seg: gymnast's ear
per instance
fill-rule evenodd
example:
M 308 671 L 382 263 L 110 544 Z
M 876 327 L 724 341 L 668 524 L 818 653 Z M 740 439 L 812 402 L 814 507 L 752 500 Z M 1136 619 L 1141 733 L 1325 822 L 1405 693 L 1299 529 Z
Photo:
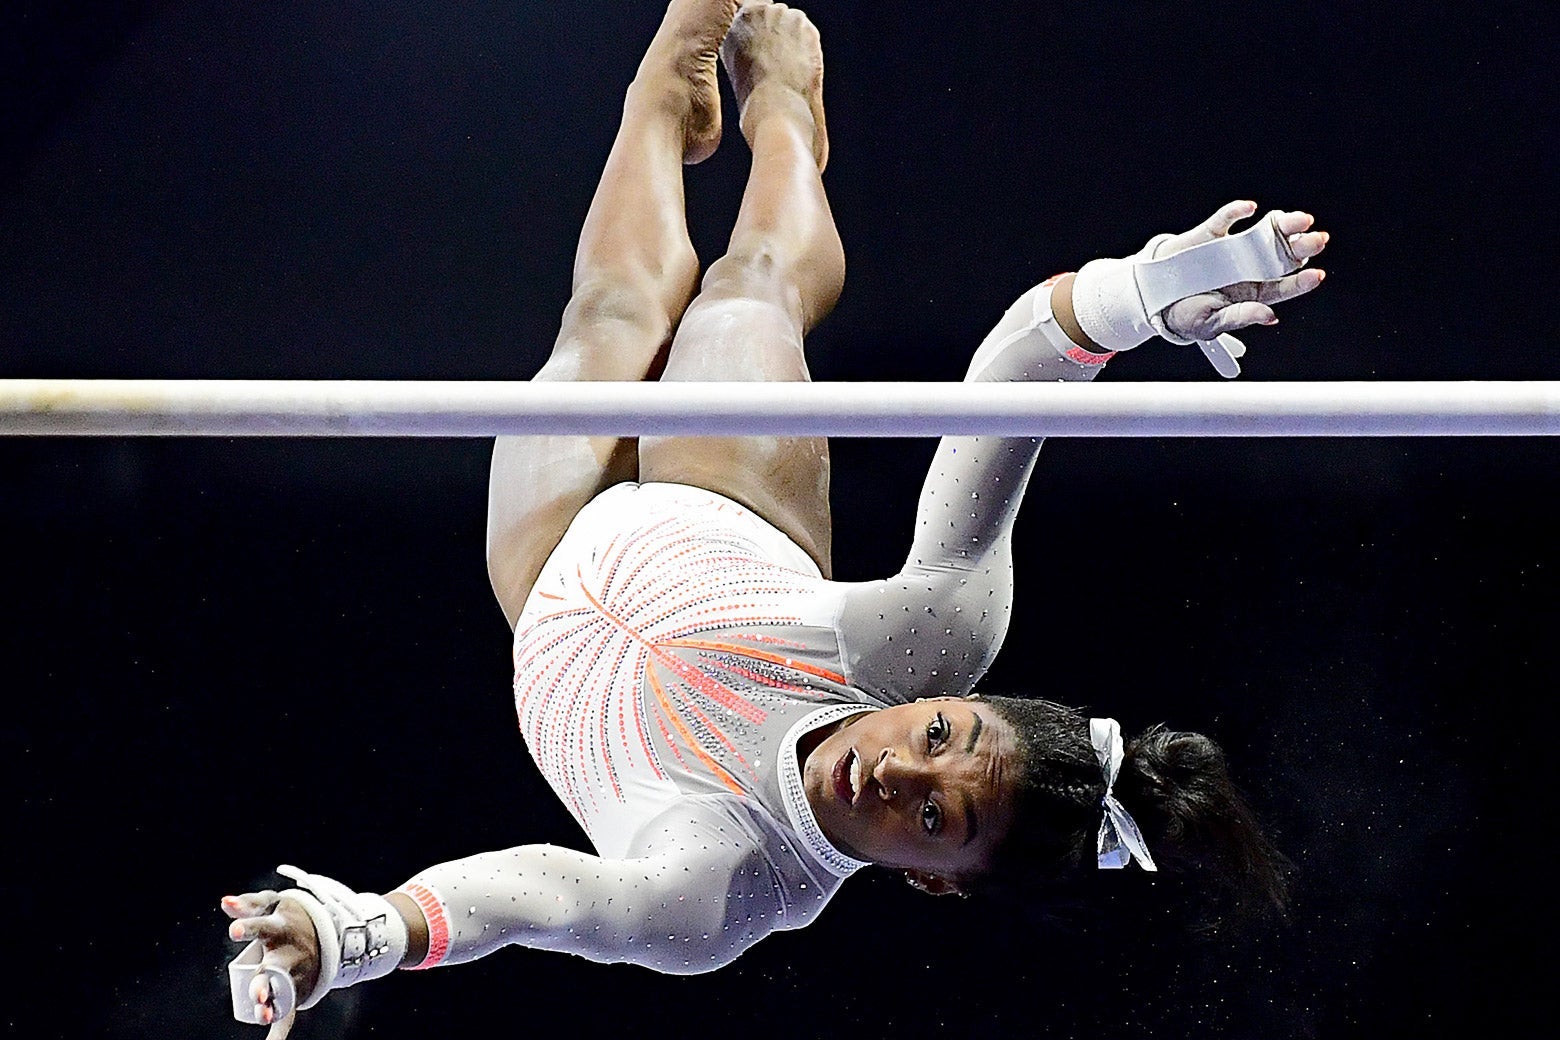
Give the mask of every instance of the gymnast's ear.
M 962 896 L 966 895 L 955 880 L 916 869 L 908 869 L 903 872 L 904 880 L 913 888 L 923 893 L 936 896 L 955 895 Z

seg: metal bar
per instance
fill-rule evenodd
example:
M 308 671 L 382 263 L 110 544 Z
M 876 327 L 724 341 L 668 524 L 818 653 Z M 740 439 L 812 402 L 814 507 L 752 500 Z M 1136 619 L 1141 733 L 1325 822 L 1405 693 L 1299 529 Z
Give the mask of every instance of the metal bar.
M 938 436 L 943 435 L 1182 437 L 1560 436 L 1560 381 L 1201 383 L 591 383 L 354 381 L 0 380 L 0 436 L 487 437 L 501 434 Z

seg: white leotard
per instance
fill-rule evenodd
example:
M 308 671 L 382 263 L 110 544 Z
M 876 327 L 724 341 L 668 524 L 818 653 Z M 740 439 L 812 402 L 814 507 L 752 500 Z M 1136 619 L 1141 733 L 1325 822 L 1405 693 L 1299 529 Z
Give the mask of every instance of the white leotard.
M 921 494 L 914 544 L 904 568 L 890 579 L 860 583 L 828 582 L 796 544 L 747 508 L 706 490 L 674 484 L 622 484 L 597 497 L 579 514 L 542 571 L 517 624 L 514 647 L 516 705 L 522 731 L 539 768 L 590 838 L 597 854 L 536 845 L 482 854 L 426 870 L 403 887 L 429 918 L 430 950 L 422 967 L 467 961 L 511 943 L 567 951 L 599 961 L 633 961 L 665 972 L 690 973 L 717 968 L 772 931 L 806 926 L 860 863 L 832 845 L 822 833 L 802 792 L 796 742 L 807 732 L 845 717 L 925 696 L 967 694 L 990 665 L 1006 631 L 1012 594 L 1010 531 L 1041 442 L 1031 438 L 949 437 L 941 441 Z M 976 353 L 967 379 L 988 381 L 1092 379 L 1104 358 L 1054 345 L 1047 282 L 1019 299 Z

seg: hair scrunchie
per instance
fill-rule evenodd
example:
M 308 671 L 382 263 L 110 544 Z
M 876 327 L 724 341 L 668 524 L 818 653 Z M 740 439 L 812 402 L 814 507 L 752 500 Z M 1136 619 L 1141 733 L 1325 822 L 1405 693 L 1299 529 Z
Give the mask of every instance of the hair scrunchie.
M 1104 813 L 1097 839 L 1098 864 L 1099 869 L 1122 869 L 1133 859 L 1137 860 L 1145 871 L 1158 871 L 1136 822 L 1114 795 L 1113 788 L 1124 758 L 1123 742 L 1118 721 L 1108 718 L 1094 718 L 1089 721 L 1090 739 L 1105 778 L 1105 792 L 1102 802 Z

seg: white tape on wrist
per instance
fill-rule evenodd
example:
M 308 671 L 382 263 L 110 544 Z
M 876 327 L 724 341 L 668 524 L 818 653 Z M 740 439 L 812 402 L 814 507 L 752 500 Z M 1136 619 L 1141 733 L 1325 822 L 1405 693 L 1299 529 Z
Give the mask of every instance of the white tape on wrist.
M 1132 259 L 1094 259 L 1080 268 L 1073 283 L 1072 304 L 1077 323 L 1091 341 L 1110 351 L 1130 350 L 1156 335 L 1148 313 L 1144 309 L 1134 280 Z
M 294 1009 L 306 1010 L 316 1005 L 328 992 L 392 973 L 404 959 L 408 945 L 407 926 L 398 911 L 381 895 L 355 892 L 329 877 L 310 874 L 290 865 L 281 865 L 277 872 L 294 880 L 299 887 L 280 892 L 281 897 L 295 899 L 309 915 L 316 932 L 320 961 L 319 982 L 300 1004 L 292 980 L 283 973 L 262 967 L 263 944 L 252 943 L 229 965 L 234 1015 L 240 1022 L 260 1022 L 249 988 L 255 975 L 264 969 L 270 976 L 274 1009 L 279 1018 Z
M 1057 275 L 1034 287 L 1019 298 L 977 349 L 971 360 L 965 379 L 971 381 L 983 379 L 988 368 L 1011 350 L 1017 350 L 1016 358 L 1027 359 L 1020 371 L 1008 366 L 1000 378 L 1006 380 L 1057 379 L 1062 380 L 1091 379 L 1114 355 L 1087 349 L 1076 344 L 1057 323 L 1052 306 L 1053 287 L 1065 276 Z M 1047 365 L 1055 360 L 1048 350 L 1034 351 L 1025 342 L 1036 336 L 1044 341 L 1055 354 L 1072 362 L 1073 367 L 1058 369 Z

